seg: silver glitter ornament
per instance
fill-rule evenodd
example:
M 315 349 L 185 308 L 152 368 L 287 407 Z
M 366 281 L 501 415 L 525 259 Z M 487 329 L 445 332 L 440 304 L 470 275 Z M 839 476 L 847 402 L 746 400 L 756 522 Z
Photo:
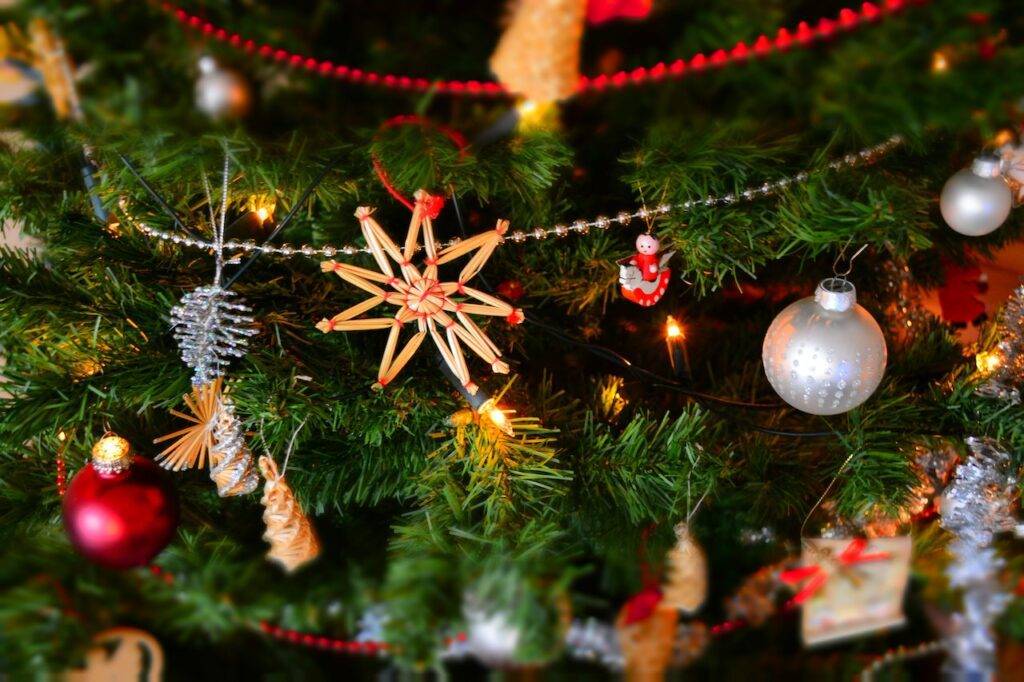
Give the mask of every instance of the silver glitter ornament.
M 506 611 L 489 609 L 474 594 L 467 594 L 463 603 L 463 613 L 466 623 L 466 646 L 471 655 L 485 665 L 492 667 L 503 667 L 515 663 L 516 655 L 522 636 L 520 629 L 511 622 L 510 614 Z
M 998 156 L 984 155 L 975 159 L 970 168 L 961 169 L 945 183 L 940 198 L 940 209 L 944 220 L 953 230 L 966 236 L 982 236 L 997 230 L 1008 217 L 1013 204 L 1013 194 L 1011 188 L 1001 175 L 1002 165 Z
M 867 400 L 880 384 L 885 372 L 887 353 L 884 337 L 878 324 L 865 309 L 856 303 L 856 292 L 853 284 L 841 277 L 822 280 L 813 296 L 802 299 L 785 308 L 773 321 L 764 339 L 762 355 L 765 372 L 773 388 L 786 403 L 801 411 L 817 415 L 835 415 L 851 410 Z
M 194 370 L 193 385 L 202 385 L 223 374 L 225 368 L 232 358 L 244 356 L 249 337 L 258 332 L 251 325 L 253 321 L 250 308 L 238 299 L 230 300 L 236 294 L 217 285 L 200 287 L 185 294 L 178 305 L 171 309 L 171 324 L 184 362 Z
M 225 394 L 221 399 L 220 407 L 213 431 L 213 439 L 214 445 L 211 449 L 211 464 L 209 474 L 217 486 L 220 497 L 225 497 L 249 494 L 255 490 L 259 482 L 259 477 L 253 463 L 253 458 L 245 442 L 241 423 L 235 414 L 233 401 Z
M 621 671 L 625 666 L 625 660 L 619 642 L 618 632 L 613 625 L 589 618 L 585 621 L 581 620 L 573 620 L 565 636 L 565 646 L 567 654 L 574 659 L 599 663 L 615 671 Z
M 1024 284 L 1014 289 L 999 315 L 997 329 L 999 341 L 995 348 L 987 353 L 976 356 L 979 370 L 986 378 L 976 391 L 979 395 L 1002 400 L 1010 404 L 1017 405 L 1021 403 L 1021 389 L 1024 385 Z
M 994 675 L 996 646 L 992 625 L 1012 598 L 999 582 L 999 574 L 1005 562 L 992 547 L 995 533 L 1011 531 L 1021 534 L 1012 514 L 1016 481 L 1011 472 L 1011 457 L 992 440 L 972 437 L 966 440 L 971 455 L 958 467 L 953 481 L 944 493 L 940 507 L 940 525 L 954 535 L 948 547 L 952 560 L 946 570 L 951 586 L 962 589 L 963 610 L 953 616 L 951 630 L 946 639 L 949 660 L 944 670 L 946 680 L 991 680 Z
M 235 71 L 223 68 L 211 56 L 203 56 L 199 61 L 200 75 L 196 82 L 195 91 L 195 101 L 198 109 L 214 120 L 236 119 L 245 115 L 250 107 L 252 98 L 250 88 L 245 79 Z

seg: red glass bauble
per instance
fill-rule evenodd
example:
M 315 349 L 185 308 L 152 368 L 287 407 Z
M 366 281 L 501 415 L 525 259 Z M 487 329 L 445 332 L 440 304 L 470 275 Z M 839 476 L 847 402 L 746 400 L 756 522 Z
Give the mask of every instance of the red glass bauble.
M 115 473 L 101 473 L 89 462 L 73 478 L 64 497 L 63 514 L 65 528 L 71 542 L 77 551 L 95 563 L 110 568 L 123 569 L 147 564 L 170 542 L 177 528 L 179 513 L 177 497 L 167 474 L 150 460 L 135 455 L 128 470 Z

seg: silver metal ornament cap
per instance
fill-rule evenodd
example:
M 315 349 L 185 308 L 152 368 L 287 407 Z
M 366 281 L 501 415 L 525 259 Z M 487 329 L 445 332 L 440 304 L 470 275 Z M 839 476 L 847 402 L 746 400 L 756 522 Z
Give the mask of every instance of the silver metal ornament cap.
M 1002 160 L 999 156 L 989 153 L 978 155 L 971 164 L 971 172 L 980 177 L 987 178 L 994 178 L 999 177 L 1002 173 Z
M 843 312 L 848 310 L 856 304 L 856 290 L 852 282 L 843 278 L 834 277 L 822 280 L 818 285 L 814 296 L 816 303 L 826 310 L 837 312 Z
M 211 55 L 202 55 L 198 61 L 198 69 L 203 75 L 215 73 L 218 69 L 218 63 Z

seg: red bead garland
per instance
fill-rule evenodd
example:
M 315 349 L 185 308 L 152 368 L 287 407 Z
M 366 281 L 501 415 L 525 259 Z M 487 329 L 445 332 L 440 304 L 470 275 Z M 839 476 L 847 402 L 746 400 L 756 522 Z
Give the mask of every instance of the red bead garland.
M 277 640 L 300 646 L 338 653 L 372 656 L 386 654 L 390 649 L 390 645 L 386 642 L 370 640 L 365 641 L 349 640 L 331 637 L 279 627 L 267 621 L 260 621 L 258 625 L 260 631 Z M 711 636 L 718 637 L 735 631 L 749 625 L 747 621 L 740 619 L 731 619 L 712 625 L 709 629 Z M 175 576 L 156 565 L 149 565 L 149 570 L 154 577 L 168 584 L 173 584 Z M 468 635 L 464 632 L 460 632 L 451 637 L 445 637 L 443 641 L 445 646 L 458 642 L 465 642 Z M 795 599 L 790 599 L 780 608 L 780 612 L 785 613 L 795 610 L 799 605 Z
M 814 42 L 830 38 L 840 31 L 849 31 L 867 23 L 875 22 L 912 4 L 925 4 L 928 0 L 884 0 L 879 4 L 864 1 L 858 10 L 843 8 L 835 19 L 822 18 L 813 24 L 801 21 L 794 32 L 781 27 L 773 39 L 761 34 L 750 47 L 742 40 L 731 48 L 714 50 L 709 57 L 700 52 L 688 60 L 678 59 L 668 64 L 662 62 L 650 67 L 641 67 L 593 77 L 581 76 L 576 90 L 580 94 L 679 77 L 711 67 L 719 68 L 790 49 L 794 46 L 805 47 Z M 220 27 L 166 1 L 160 6 L 182 25 L 241 51 L 325 77 L 331 77 L 350 82 L 384 87 L 388 89 L 421 92 L 427 91 L 477 97 L 495 97 L 509 94 L 502 84 L 493 81 L 432 79 L 392 74 L 381 74 L 289 52 L 266 44 L 259 45 L 254 41 Z
M 258 626 L 262 632 L 276 639 L 303 646 L 328 651 L 371 656 L 385 653 L 390 648 L 386 642 L 348 640 L 311 634 L 279 627 L 265 621 L 261 621 Z
M 66 464 L 62 452 L 56 456 L 56 486 L 59 497 L 63 497 L 66 494 L 67 488 Z

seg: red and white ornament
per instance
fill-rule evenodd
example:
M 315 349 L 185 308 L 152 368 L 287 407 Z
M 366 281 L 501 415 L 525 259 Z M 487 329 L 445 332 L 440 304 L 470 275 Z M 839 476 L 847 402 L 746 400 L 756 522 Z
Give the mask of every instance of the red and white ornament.
M 78 552 L 93 562 L 108 568 L 121 569 L 145 565 L 167 545 L 175 534 L 179 517 L 178 500 L 168 475 L 149 459 L 133 455 L 127 440 L 109 432 L 95 444 L 92 451 L 92 460 L 75 475 L 64 497 L 63 514 L 65 529 L 72 544 Z
M 626 299 L 645 307 L 653 306 L 661 299 L 667 289 L 671 276 L 671 271 L 666 265 L 674 254 L 674 250 L 660 255 L 660 241 L 652 234 L 646 233 L 639 235 L 636 241 L 637 253 L 616 262 L 620 269 L 619 280 L 622 294 Z

